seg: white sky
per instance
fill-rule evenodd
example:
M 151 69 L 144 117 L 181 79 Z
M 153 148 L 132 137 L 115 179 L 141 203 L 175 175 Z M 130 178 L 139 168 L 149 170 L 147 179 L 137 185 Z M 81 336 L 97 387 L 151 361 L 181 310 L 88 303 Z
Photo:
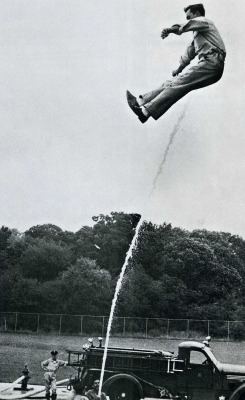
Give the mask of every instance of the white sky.
M 185 0 L 51 0 L 2 0 L 0 6 L 0 115 L 1 127 L 0 172 L 1 191 L 0 202 L 0 224 L 23 231 L 34 225 L 52 222 L 63 229 L 76 231 L 86 224 L 91 224 L 93 215 L 118 211 L 143 213 L 146 219 L 159 224 L 165 221 L 186 229 L 205 228 L 210 230 L 227 231 L 245 237 L 245 147 L 243 102 L 244 98 L 244 22 L 245 2 L 236 0 L 208 0 L 204 2 L 207 17 L 214 20 L 226 44 L 227 58 L 224 76 L 216 85 L 191 93 L 174 106 L 158 121 L 150 120 L 143 126 L 127 106 L 125 95 L 126 88 L 135 94 L 143 93 L 156 87 L 171 76 L 171 71 L 177 67 L 180 56 L 191 39 L 191 32 L 180 37 L 173 35 L 163 41 L 160 37 L 161 29 L 186 20 L 183 7 L 190 4 Z M 172 130 L 188 100 L 189 103 L 185 118 L 169 152 L 168 158 L 153 195 L 148 198 Z

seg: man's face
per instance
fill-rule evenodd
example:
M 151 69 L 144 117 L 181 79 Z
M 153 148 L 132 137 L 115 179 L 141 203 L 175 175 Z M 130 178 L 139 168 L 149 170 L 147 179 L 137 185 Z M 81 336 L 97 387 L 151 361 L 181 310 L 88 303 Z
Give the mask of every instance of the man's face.
M 189 20 L 193 19 L 199 16 L 199 13 L 197 12 L 194 13 L 190 11 L 192 10 L 188 9 L 186 13 L 186 19 Z
M 52 360 L 55 361 L 56 361 L 57 357 L 57 355 L 52 355 Z
M 99 389 L 99 380 L 98 380 L 94 381 L 94 382 L 93 386 L 96 391 L 100 390 Z

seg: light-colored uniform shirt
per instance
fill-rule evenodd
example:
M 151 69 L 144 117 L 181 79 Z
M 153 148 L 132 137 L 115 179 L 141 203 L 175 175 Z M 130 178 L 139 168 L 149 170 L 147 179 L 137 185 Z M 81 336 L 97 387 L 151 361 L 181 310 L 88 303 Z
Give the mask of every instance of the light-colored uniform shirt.
M 54 373 L 58 370 L 60 366 L 66 366 L 67 363 L 65 361 L 61 360 L 54 360 L 51 358 L 46 360 L 41 363 L 41 367 L 45 369 L 45 371 Z
M 188 46 L 184 55 L 180 59 L 180 64 L 184 67 L 188 65 L 194 59 L 197 54 L 199 58 L 205 57 L 214 52 L 219 51 L 225 55 L 226 51 L 224 43 L 219 32 L 216 27 L 212 21 L 202 16 L 200 16 L 187 21 L 185 24 L 179 25 L 179 31 L 177 34 L 181 35 L 181 34 L 186 32 L 193 31 L 193 39 L 192 43 Z

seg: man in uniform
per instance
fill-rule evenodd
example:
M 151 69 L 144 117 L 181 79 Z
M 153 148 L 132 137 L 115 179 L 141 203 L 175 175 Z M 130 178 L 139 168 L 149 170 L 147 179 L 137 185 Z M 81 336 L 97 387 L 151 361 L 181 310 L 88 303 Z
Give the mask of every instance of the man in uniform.
M 62 360 L 58 360 L 57 357 L 58 351 L 51 351 L 51 355 L 52 357 L 46 360 L 41 363 L 41 367 L 46 371 L 44 375 L 46 392 L 46 398 L 49 400 L 50 398 L 50 389 L 52 393 L 52 400 L 54 400 L 57 398 L 56 389 L 56 371 L 62 366 L 66 367 L 67 364 L 68 363 Z
M 213 22 L 205 17 L 205 10 L 203 4 L 196 4 L 185 7 L 185 10 L 187 22 L 183 24 L 176 24 L 169 28 L 163 29 L 161 36 L 163 40 L 171 33 L 178 35 L 191 31 L 193 32 L 193 40 L 186 50 L 185 54 L 180 59 L 180 64 L 178 68 L 172 72 L 173 78 L 165 82 L 158 88 L 137 98 L 127 91 L 127 100 L 130 107 L 142 123 L 146 122 L 150 116 L 156 120 L 162 116 L 172 105 L 192 90 L 198 89 L 215 83 L 222 77 L 226 52 L 223 41 L 216 27 Z M 198 64 L 189 68 L 186 72 L 182 73 L 184 69 L 196 56 L 198 56 Z

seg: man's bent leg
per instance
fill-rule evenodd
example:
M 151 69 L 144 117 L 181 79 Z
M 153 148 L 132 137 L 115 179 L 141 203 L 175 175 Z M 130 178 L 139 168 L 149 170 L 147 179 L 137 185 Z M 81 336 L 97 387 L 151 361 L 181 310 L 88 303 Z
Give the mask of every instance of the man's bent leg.
M 147 98 L 153 97 L 152 93 L 156 94 L 159 90 L 159 93 L 151 100 L 144 104 L 144 106 L 152 117 L 156 120 L 164 114 L 172 105 L 191 91 L 210 85 L 218 81 L 221 77 L 223 73 L 223 65 L 218 62 L 214 62 L 205 60 L 200 62 L 195 66 L 188 69 L 187 72 L 180 75 L 170 81 L 165 82 L 162 86 L 162 90 L 159 89 L 143 96 L 142 96 L 145 102 Z

